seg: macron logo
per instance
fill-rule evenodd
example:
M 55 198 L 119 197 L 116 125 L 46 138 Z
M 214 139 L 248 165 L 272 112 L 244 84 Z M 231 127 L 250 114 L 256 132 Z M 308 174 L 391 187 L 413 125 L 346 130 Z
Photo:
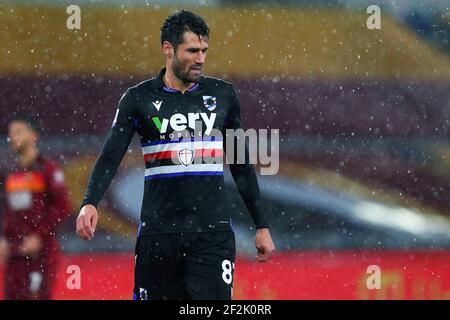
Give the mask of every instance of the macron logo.
M 162 100 L 160 101 L 157 100 L 151 103 L 154 105 L 157 110 L 158 111 L 159 111 L 163 101 Z

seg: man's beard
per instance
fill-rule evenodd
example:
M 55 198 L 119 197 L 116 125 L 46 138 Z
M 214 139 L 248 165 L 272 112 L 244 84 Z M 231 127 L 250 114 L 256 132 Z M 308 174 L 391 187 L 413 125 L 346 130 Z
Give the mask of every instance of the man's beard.
M 173 72 L 176 77 L 182 81 L 186 83 L 192 83 L 197 82 L 201 75 L 201 73 L 196 76 L 190 76 L 189 73 L 191 69 L 191 67 L 190 67 L 185 71 L 183 66 L 180 62 L 175 55 L 173 60 L 172 69 Z M 194 65 L 194 66 L 198 67 L 195 65 Z
M 25 152 L 27 148 L 27 143 L 23 142 L 25 143 L 18 143 L 10 146 L 11 149 L 14 154 L 18 156 L 22 156 Z

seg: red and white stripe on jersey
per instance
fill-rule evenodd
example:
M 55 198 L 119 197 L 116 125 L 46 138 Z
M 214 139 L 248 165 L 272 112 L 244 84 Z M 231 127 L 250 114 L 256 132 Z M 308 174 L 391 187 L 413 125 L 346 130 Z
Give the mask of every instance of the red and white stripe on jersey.
M 142 145 L 143 156 L 146 163 L 145 179 L 161 178 L 188 175 L 223 175 L 223 141 L 217 137 L 209 138 L 204 137 L 202 138 L 197 138 L 174 140 L 164 140 Z

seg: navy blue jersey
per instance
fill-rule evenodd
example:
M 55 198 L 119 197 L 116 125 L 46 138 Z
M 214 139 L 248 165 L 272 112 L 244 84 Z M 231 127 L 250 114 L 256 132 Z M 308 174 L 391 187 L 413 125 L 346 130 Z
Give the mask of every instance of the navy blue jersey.
M 113 123 L 89 179 L 82 206 L 86 204 L 97 205 L 113 178 L 134 134 L 139 133 L 145 165 L 145 185 L 141 217 L 140 234 L 187 232 L 226 231 L 230 230 L 230 213 L 233 209 L 227 198 L 223 177 L 227 140 L 227 129 L 241 129 L 240 106 L 236 92 L 231 83 L 218 79 L 204 76 L 187 91 L 183 93 L 165 86 L 163 78 L 166 69 L 162 69 L 158 76 L 128 89 L 121 99 Z M 238 188 L 257 228 L 268 227 L 267 217 L 261 206 L 259 189 L 254 167 L 248 162 L 248 147 L 245 143 L 246 162 L 241 164 L 234 163 L 230 164 L 230 170 Z M 235 158 L 237 153 L 236 147 L 237 143 L 233 143 Z

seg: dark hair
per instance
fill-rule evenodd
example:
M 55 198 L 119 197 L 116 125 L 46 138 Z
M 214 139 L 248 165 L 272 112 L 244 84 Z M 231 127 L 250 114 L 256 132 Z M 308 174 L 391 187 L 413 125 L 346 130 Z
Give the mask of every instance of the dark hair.
M 30 129 L 36 132 L 39 132 L 39 127 L 40 129 L 39 123 L 36 118 L 32 115 L 24 113 L 17 113 L 10 119 L 10 123 L 17 121 L 18 122 L 22 122 L 26 124 Z
M 161 28 L 161 45 L 166 41 L 170 42 L 174 47 L 175 51 L 179 44 L 183 43 L 183 35 L 185 32 L 190 31 L 196 34 L 200 37 L 209 37 L 209 33 L 210 31 L 208 26 L 204 19 L 200 16 L 192 12 L 184 10 L 180 10 L 173 13 L 167 17 Z

